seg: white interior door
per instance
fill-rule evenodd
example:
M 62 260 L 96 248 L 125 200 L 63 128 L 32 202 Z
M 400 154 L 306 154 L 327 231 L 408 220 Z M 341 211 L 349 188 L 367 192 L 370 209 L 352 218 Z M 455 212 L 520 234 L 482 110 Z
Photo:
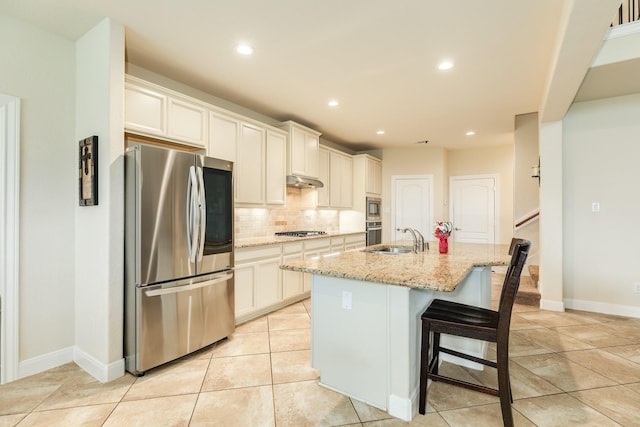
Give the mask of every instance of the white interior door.
M 485 175 L 481 176 L 462 176 L 450 178 L 450 217 L 453 223 L 454 230 L 452 235 L 453 241 L 480 243 L 493 243 L 499 240 L 496 231 L 497 216 L 496 212 L 498 178 L 494 175 Z
M 433 220 L 433 179 L 431 175 L 422 175 L 418 176 L 392 176 L 392 228 L 391 232 L 392 240 L 402 240 L 411 239 L 411 235 L 408 233 L 397 232 L 398 228 L 411 228 L 418 229 L 428 241 L 430 237 Z
M 20 99 L 0 94 L 0 384 L 17 379 L 18 369 L 18 300 L 19 290 L 18 286 L 19 260 L 19 196 L 20 110 Z

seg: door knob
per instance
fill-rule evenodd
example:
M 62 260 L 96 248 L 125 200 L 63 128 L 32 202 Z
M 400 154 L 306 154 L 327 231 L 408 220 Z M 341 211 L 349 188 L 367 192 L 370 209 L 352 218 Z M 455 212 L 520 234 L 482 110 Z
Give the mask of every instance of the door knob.
M 462 231 L 462 229 L 457 227 L 455 227 L 454 230 L 457 231 Z

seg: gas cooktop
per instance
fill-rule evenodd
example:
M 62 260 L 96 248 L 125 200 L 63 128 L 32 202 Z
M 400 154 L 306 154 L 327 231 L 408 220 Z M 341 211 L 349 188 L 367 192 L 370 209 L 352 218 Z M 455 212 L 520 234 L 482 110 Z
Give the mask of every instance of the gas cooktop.
M 297 237 L 306 237 L 313 236 L 326 235 L 327 233 L 323 231 L 322 231 L 297 230 L 299 231 L 295 231 L 277 232 L 275 234 L 276 236 Z

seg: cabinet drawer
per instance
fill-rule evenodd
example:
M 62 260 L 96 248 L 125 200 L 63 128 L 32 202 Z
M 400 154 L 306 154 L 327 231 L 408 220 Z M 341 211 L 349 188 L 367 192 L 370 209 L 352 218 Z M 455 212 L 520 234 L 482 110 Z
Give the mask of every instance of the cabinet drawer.
M 294 242 L 296 243 L 291 243 L 283 244 L 283 254 L 286 255 L 298 253 L 301 253 L 303 250 L 303 243 L 301 242 Z
M 346 236 L 344 237 L 345 241 L 345 244 L 362 243 L 364 243 L 366 239 L 364 232 L 363 234 L 358 234 Z
M 262 259 L 279 257 L 281 253 L 281 249 L 280 245 L 270 245 L 266 246 L 262 246 L 251 248 L 241 248 L 236 250 L 235 254 L 235 258 L 236 264 L 244 263 Z
M 331 239 L 329 238 L 320 238 L 322 239 L 317 239 L 309 240 L 305 241 L 304 244 L 305 251 L 312 250 L 322 249 L 325 248 L 329 248 L 331 244 Z

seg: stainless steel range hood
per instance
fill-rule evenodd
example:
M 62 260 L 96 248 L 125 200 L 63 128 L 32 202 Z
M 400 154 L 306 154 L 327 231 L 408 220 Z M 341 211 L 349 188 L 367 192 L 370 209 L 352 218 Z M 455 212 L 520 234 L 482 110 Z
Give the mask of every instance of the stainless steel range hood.
M 304 177 L 296 175 L 287 175 L 287 186 L 299 188 L 321 188 L 325 185 L 319 180 L 311 178 Z

